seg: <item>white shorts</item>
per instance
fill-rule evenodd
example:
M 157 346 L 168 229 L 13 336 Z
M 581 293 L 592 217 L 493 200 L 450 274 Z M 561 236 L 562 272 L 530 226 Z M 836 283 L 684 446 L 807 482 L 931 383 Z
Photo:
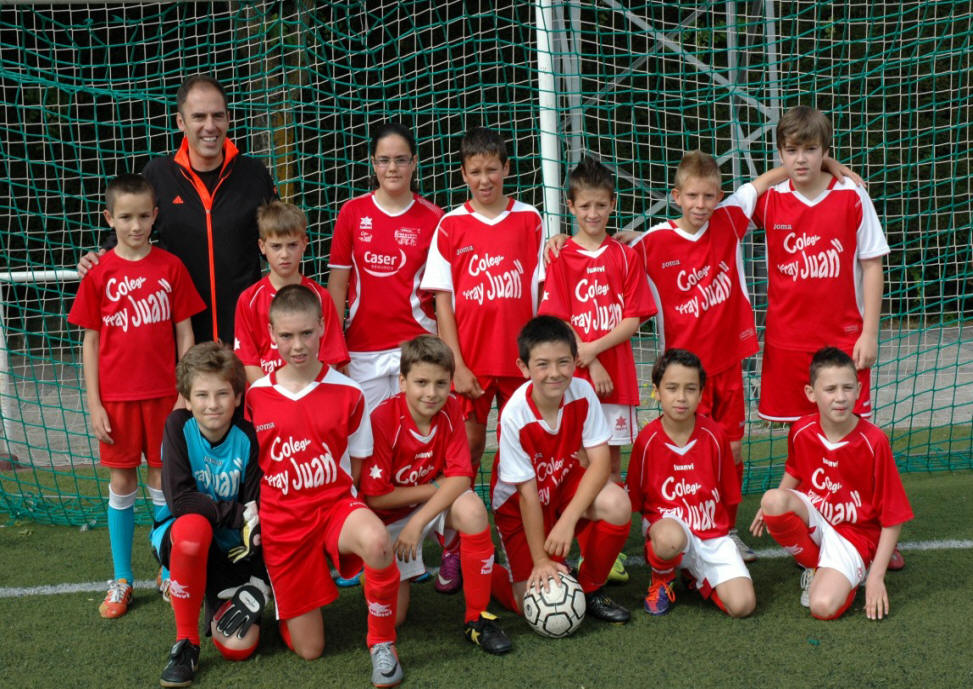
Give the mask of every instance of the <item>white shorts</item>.
M 693 534 L 687 524 L 680 519 L 668 516 L 679 524 L 686 536 L 687 544 L 682 552 L 683 558 L 678 568 L 687 570 L 695 580 L 697 590 L 707 599 L 717 586 L 732 579 L 741 577 L 751 579 L 749 572 L 736 546 L 728 536 L 717 537 L 703 540 Z M 647 534 L 649 523 L 643 519 L 643 537 Z
M 369 414 L 383 401 L 399 393 L 400 356 L 401 352 L 399 348 L 368 352 L 349 352 L 350 362 L 348 368 L 348 375 L 361 386 L 365 398 L 367 411 Z
M 602 403 L 602 409 L 606 417 L 611 431 L 611 436 L 608 441 L 609 446 L 622 446 L 632 444 L 637 436 L 637 410 L 636 406 Z
M 407 562 L 397 557 L 396 561 L 400 574 L 400 581 L 409 580 L 426 572 L 423 559 L 422 546 L 425 539 L 432 533 L 438 534 L 441 543 L 446 544 L 451 543 L 458 533 L 454 530 L 446 528 L 445 524 L 448 508 L 438 514 L 427 524 L 422 533 L 422 537 L 417 549 L 416 557 Z M 422 506 L 418 506 L 408 515 L 386 526 L 393 544 L 412 517 Z
M 791 491 L 801 499 L 807 509 L 809 516 L 810 535 L 813 542 L 819 546 L 820 550 L 817 567 L 822 567 L 836 570 L 846 577 L 853 589 L 859 586 L 865 578 L 867 571 L 861 556 L 853 544 L 841 535 L 836 530 L 813 505 L 807 495 L 799 491 L 791 489 Z

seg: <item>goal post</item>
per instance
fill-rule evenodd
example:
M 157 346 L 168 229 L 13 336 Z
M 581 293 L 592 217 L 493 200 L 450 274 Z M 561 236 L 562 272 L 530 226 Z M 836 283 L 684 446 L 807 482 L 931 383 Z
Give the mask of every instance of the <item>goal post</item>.
M 618 201 L 614 227 L 639 230 L 676 212 L 668 203 L 673 171 L 684 151 L 701 147 L 719 160 L 728 192 L 775 162 L 774 127 L 782 111 L 802 102 L 825 110 L 834 122 L 834 155 L 865 178 L 889 240 L 879 359 L 872 373 L 875 420 L 890 435 L 901 470 L 973 469 L 973 355 L 971 283 L 971 41 L 973 25 L 967 2 L 812 2 L 668 2 L 629 0 L 377 0 L 322 3 L 249 0 L 238 2 L 13 2 L 0 5 L 3 111 L 0 186 L 0 455 L 0 512 L 58 523 L 103 521 L 107 474 L 97 466 L 97 443 L 87 430 L 80 359 L 81 332 L 65 321 L 78 284 L 72 272 L 80 256 L 103 240 L 103 187 L 116 174 L 141 170 L 150 157 L 173 152 L 179 141 L 173 118 L 175 88 L 190 73 L 209 72 L 227 86 L 231 119 L 229 135 L 243 151 L 266 162 L 283 197 L 307 210 L 311 240 L 304 266 L 307 275 L 325 281 L 330 234 L 342 202 L 369 189 L 368 132 L 381 119 L 400 120 L 417 134 L 419 191 L 446 209 L 467 199 L 456 161 L 460 136 L 472 125 L 497 128 L 510 144 L 511 169 L 506 192 L 541 209 L 547 233 L 571 231 L 563 200 L 566 175 L 584 154 L 601 159 L 616 175 Z M 777 484 L 786 452 L 786 432 L 759 422 L 755 412 L 760 355 L 745 364 L 748 409 L 745 490 L 752 493 Z M 744 244 L 751 293 L 761 329 L 767 301 L 762 235 L 757 232 Z M 642 394 L 641 423 L 658 413 L 649 395 L 648 372 L 659 345 L 650 321 L 634 340 Z

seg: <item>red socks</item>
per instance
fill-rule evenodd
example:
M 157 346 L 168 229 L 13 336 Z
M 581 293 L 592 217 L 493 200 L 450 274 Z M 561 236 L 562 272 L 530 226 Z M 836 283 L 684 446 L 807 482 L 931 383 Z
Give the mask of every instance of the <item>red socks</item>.
M 594 522 L 590 527 L 590 534 L 583 545 L 582 552 L 583 561 L 578 576 L 578 581 L 585 593 L 591 593 L 604 585 L 615 561 L 624 546 L 630 532 L 630 524 L 614 525 L 602 520 Z
M 488 606 L 491 593 L 491 585 L 494 568 L 494 548 L 488 527 L 478 534 L 460 533 L 460 560 L 466 609 L 464 622 L 475 621 Z
M 817 564 L 820 550 L 818 545 L 811 539 L 809 526 L 798 516 L 793 512 L 786 512 L 780 515 L 763 515 L 764 522 L 771 537 L 794 557 L 798 564 L 806 568 L 814 568 Z
M 679 553 L 673 558 L 668 560 L 664 560 L 655 553 L 651 539 L 646 539 L 645 544 L 646 558 L 652 570 L 652 575 L 653 579 L 660 579 L 665 582 L 671 581 L 675 578 L 676 570 L 679 566 L 682 560 L 683 554 Z
M 515 597 L 513 591 L 509 570 L 504 566 L 495 564 L 493 568 L 491 582 L 491 594 L 503 607 L 519 614 L 521 613 L 521 607 Z
M 364 595 L 367 607 L 368 619 L 367 646 L 370 648 L 376 644 L 396 640 L 395 622 L 400 574 L 394 559 L 386 568 L 374 569 L 365 564 L 364 569 Z
M 202 515 L 190 513 L 176 519 L 170 530 L 171 547 L 169 566 L 171 582 L 170 587 L 171 604 L 175 615 L 177 639 L 189 638 L 190 642 L 198 646 L 200 642 L 199 627 L 199 614 L 205 592 L 208 555 L 213 533 L 211 523 Z

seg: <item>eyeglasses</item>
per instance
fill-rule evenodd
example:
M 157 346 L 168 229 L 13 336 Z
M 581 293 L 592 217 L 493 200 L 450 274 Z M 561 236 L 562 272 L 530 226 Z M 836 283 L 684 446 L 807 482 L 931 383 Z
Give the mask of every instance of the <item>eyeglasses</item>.
M 374 164 L 378 167 L 383 168 L 387 168 L 393 161 L 397 167 L 404 167 L 409 165 L 413 162 L 413 157 L 405 156 L 397 156 L 393 158 L 382 156 L 384 157 L 377 157 L 373 158 Z

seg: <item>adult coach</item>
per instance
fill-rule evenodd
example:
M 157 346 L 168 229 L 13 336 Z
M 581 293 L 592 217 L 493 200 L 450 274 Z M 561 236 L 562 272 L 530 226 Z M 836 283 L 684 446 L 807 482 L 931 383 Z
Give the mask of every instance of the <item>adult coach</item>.
M 179 149 L 172 155 L 152 159 L 142 172 L 155 189 L 159 211 L 155 226 L 160 245 L 181 259 L 187 267 L 195 287 L 204 300 L 207 308 L 191 319 L 196 342 L 216 340 L 232 344 L 234 311 L 239 294 L 261 277 L 257 239 L 256 210 L 259 205 L 276 197 L 275 186 L 267 169 L 259 160 L 242 154 L 227 136 L 230 122 L 225 91 L 218 81 L 207 75 L 195 75 L 186 79 L 177 91 L 176 125 L 184 135 Z M 97 255 L 89 251 L 77 267 L 82 276 L 97 260 Z

